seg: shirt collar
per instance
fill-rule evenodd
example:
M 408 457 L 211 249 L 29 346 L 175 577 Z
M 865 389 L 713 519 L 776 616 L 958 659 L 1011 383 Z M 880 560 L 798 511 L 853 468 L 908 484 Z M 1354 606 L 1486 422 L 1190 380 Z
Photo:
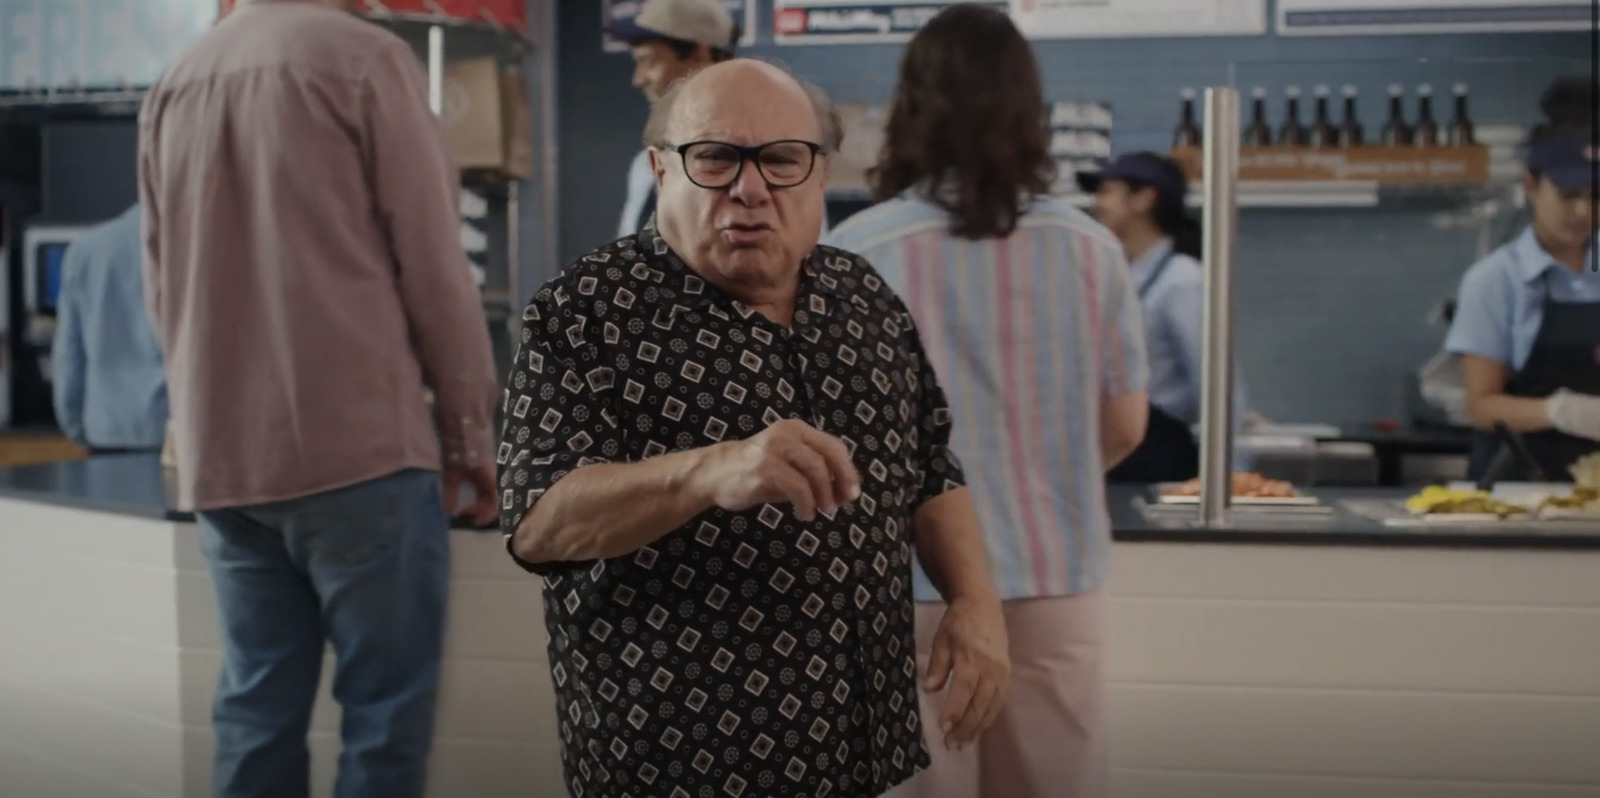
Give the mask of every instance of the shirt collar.
M 685 284 L 697 284 L 699 294 L 682 297 L 687 304 L 701 306 L 721 301 L 733 303 L 737 301 L 696 274 L 666 242 L 657 229 L 656 217 L 653 213 L 637 235 L 640 249 L 658 265 L 672 274 L 696 278 Z M 835 265 L 830 265 L 828 256 L 819 245 L 809 253 L 802 264 L 801 283 L 796 303 L 812 294 L 820 294 L 841 301 L 851 301 L 835 273 L 842 270 Z
M 1542 247 L 1535 234 L 1533 227 L 1529 224 L 1511 246 L 1515 258 L 1518 278 L 1525 283 L 1530 283 L 1538 279 L 1553 269 L 1562 272 L 1569 272 L 1568 268 L 1562 265 Z M 1585 259 L 1585 263 L 1591 262 L 1593 257 L 1592 252 L 1595 242 L 1591 239 L 1591 255 Z M 1584 276 L 1590 276 L 1586 269 Z

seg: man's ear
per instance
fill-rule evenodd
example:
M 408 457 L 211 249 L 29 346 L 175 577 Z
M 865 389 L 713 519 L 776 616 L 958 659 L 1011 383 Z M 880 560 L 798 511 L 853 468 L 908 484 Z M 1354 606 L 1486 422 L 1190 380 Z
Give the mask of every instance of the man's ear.
M 651 172 L 655 179 L 657 187 L 660 188 L 663 184 L 666 167 L 664 153 L 660 150 L 651 146 L 648 150 L 648 154 Z

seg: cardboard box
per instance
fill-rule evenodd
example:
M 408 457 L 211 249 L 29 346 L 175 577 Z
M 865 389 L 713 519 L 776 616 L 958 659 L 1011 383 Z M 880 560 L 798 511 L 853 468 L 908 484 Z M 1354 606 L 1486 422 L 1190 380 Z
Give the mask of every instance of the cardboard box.
M 442 117 L 455 163 L 463 170 L 481 170 L 524 179 L 532 176 L 534 168 L 531 115 L 526 78 L 515 68 L 503 68 L 493 56 L 453 62 L 446 67 Z
M 1368 146 L 1318 149 L 1281 147 L 1243 148 L 1240 155 L 1239 176 L 1240 181 L 1356 181 L 1395 185 L 1432 185 L 1481 183 L 1489 178 L 1489 156 L 1487 147 L 1471 145 L 1452 147 L 1398 147 Z M 1198 148 L 1179 148 L 1172 151 L 1172 156 L 1183 168 L 1191 181 L 1199 180 L 1203 156 Z

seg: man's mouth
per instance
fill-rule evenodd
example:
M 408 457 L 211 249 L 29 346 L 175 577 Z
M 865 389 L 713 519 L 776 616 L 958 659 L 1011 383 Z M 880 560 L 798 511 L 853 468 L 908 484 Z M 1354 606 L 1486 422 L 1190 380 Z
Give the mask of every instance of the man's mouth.
M 726 225 L 723 229 L 725 235 L 729 242 L 736 246 L 745 246 L 758 244 L 773 230 L 770 225 L 763 223 L 734 223 Z

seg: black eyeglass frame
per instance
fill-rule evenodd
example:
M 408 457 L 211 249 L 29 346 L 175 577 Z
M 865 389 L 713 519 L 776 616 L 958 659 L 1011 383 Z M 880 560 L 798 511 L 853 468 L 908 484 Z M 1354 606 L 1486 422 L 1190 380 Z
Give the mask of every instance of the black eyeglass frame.
M 710 190 L 718 190 L 726 188 L 738 181 L 746 164 L 754 161 L 759 174 L 770 188 L 791 188 L 805 183 L 814 172 L 818 159 L 825 153 L 825 147 L 818 143 L 801 139 L 780 139 L 752 146 L 743 146 L 716 140 L 696 140 L 677 145 L 665 144 L 661 148 L 677 153 L 683 162 L 686 177 L 697 186 Z M 740 161 L 728 181 L 715 185 L 708 185 L 694 178 L 686 157 L 687 149 L 702 145 L 715 145 L 729 148 L 738 154 Z M 781 144 L 802 144 L 810 150 L 811 161 L 804 175 L 792 182 L 775 182 L 760 164 L 759 155 L 764 149 Z

